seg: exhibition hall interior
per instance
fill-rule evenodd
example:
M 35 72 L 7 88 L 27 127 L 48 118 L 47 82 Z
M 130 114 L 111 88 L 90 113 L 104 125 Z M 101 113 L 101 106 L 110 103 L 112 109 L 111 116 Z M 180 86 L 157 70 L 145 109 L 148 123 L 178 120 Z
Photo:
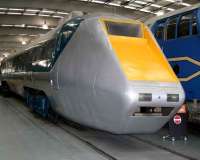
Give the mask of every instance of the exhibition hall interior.
M 200 159 L 200 45 L 200 0 L 194 0 L 10 0 L 0 0 L 0 147 L 0 160 L 196 160 Z

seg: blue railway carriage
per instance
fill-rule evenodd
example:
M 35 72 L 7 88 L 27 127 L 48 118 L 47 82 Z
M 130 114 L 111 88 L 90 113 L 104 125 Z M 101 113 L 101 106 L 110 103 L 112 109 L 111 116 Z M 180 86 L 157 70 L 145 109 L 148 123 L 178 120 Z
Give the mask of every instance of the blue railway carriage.
M 186 99 L 188 103 L 191 107 L 188 107 L 193 111 L 195 110 L 194 114 L 199 116 L 195 116 L 199 122 L 200 104 L 200 4 L 193 6 L 184 8 L 175 12 L 166 14 L 163 16 L 154 18 L 146 22 L 146 23 L 151 29 L 161 48 L 164 52 L 173 68 L 178 77 L 182 83 L 184 89 L 186 94 Z

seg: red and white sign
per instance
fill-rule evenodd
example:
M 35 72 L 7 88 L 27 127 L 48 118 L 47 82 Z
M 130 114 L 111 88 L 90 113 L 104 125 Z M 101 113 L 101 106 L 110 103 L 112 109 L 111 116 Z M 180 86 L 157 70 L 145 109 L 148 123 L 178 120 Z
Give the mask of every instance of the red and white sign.
M 175 115 L 173 119 L 174 123 L 177 125 L 181 124 L 182 120 L 180 115 Z

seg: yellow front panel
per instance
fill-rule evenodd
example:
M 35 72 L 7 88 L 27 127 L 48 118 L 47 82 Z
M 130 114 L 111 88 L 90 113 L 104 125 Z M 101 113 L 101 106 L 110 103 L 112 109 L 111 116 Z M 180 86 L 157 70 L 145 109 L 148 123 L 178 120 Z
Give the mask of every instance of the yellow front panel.
M 176 76 L 167 61 L 159 47 L 157 45 L 148 29 L 142 25 L 143 29 L 143 34 L 144 34 L 142 38 L 127 37 L 123 36 L 108 35 L 108 38 L 111 44 L 113 49 L 116 54 L 119 61 L 122 69 L 127 77 L 128 80 L 136 80 L 149 81 L 170 82 L 178 82 L 178 80 Z

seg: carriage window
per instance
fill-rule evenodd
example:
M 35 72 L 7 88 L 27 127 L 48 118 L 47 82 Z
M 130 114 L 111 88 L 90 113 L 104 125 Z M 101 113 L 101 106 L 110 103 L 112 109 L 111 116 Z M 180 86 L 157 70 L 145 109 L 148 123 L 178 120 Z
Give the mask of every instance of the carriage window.
M 197 28 L 197 18 L 195 14 L 192 19 L 192 35 L 196 35 L 198 33 Z
M 182 37 L 190 35 L 190 21 L 192 18 L 192 14 L 189 14 L 182 16 L 179 23 L 178 28 L 178 37 Z
M 172 19 L 168 22 L 167 27 L 167 40 L 172 39 L 174 39 L 176 36 L 176 25 L 177 19 L 175 18 L 173 19 Z
M 159 23 L 156 31 L 155 36 L 155 37 L 160 40 L 164 39 L 164 29 L 165 23 L 160 23 L 160 25 Z
M 54 51 L 56 40 L 57 39 L 52 39 L 47 41 L 44 43 L 40 45 L 42 46 L 38 46 L 34 48 L 34 54 L 33 52 L 34 58 L 33 56 L 32 67 L 33 65 L 32 70 L 34 72 L 43 72 L 48 71 L 49 67 L 50 69 L 52 58 L 53 53 L 54 55 Z
M 108 34 L 121 36 L 134 37 L 142 37 L 141 25 L 139 24 L 129 23 L 119 22 L 105 21 L 105 23 L 107 30 Z

